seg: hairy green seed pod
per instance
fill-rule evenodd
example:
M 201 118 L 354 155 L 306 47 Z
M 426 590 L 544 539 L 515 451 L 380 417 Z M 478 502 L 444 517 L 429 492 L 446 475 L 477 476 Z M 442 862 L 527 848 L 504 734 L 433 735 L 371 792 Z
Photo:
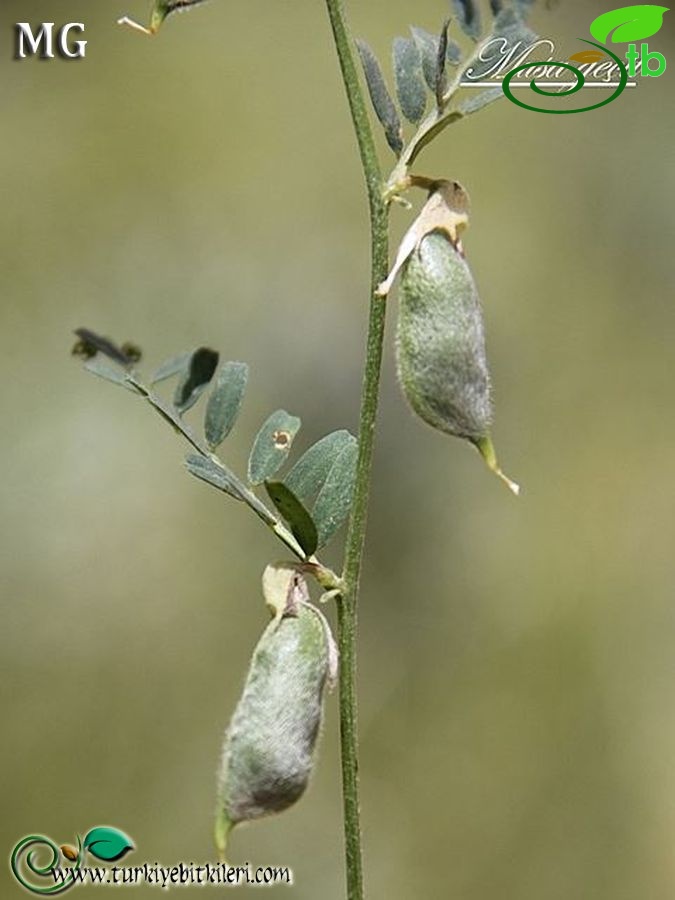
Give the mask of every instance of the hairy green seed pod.
M 398 374 L 405 394 L 414 411 L 431 426 L 449 434 L 472 441 L 490 468 L 517 494 L 520 488 L 499 469 L 489 432 L 492 415 L 490 379 L 486 356 L 483 318 L 480 300 L 471 271 L 461 251 L 461 244 L 453 242 L 445 232 L 431 231 L 421 239 L 404 264 L 402 270 L 397 341 Z
M 397 347 L 399 377 L 406 396 L 415 412 L 430 425 L 447 433 L 474 441 L 487 435 L 491 419 L 490 383 L 486 357 L 483 323 L 480 301 L 470 269 L 464 258 L 445 234 L 434 232 L 425 236 L 405 264 L 401 281 Z
M 296 599 L 268 625 L 254 652 L 243 692 L 225 735 L 219 779 L 216 843 L 223 858 L 228 834 L 234 825 L 285 810 L 300 798 L 308 784 L 321 721 L 323 693 L 334 662 L 332 639 L 323 615 L 309 603 Z

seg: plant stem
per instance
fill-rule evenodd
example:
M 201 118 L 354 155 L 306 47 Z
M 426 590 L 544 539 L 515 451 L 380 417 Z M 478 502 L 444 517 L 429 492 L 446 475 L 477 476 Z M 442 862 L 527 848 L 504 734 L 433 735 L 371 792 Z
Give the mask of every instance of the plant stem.
M 357 71 L 351 38 L 346 23 L 342 0 L 326 0 L 327 7 L 358 144 L 369 199 L 371 243 L 371 285 L 366 359 L 363 381 L 359 433 L 359 448 L 355 486 L 347 537 L 343 589 L 338 607 L 338 641 L 340 653 L 340 727 L 347 886 L 347 900 L 360 900 L 364 897 L 359 799 L 356 672 L 357 604 L 361 566 L 365 539 L 375 427 L 378 403 L 386 308 L 385 301 L 375 295 L 376 287 L 386 278 L 388 267 L 388 211 L 383 199 L 383 182 L 369 118 Z

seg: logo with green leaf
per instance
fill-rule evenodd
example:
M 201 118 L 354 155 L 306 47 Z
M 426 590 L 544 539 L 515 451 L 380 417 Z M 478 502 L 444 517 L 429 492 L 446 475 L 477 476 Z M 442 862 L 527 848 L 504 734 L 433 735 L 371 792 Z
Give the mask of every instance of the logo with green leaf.
M 10 866 L 14 877 L 29 892 L 44 895 L 53 895 L 65 892 L 78 881 L 74 872 L 80 869 L 89 854 L 97 860 L 108 863 L 117 862 L 135 847 L 131 838 L 118 828 L 107 826 L 98 826 L 89 830 L 83 838 L 77 834 L 75 844 L 57 844 L 49 837 L 42 835 L 28 835 L 18 842 L 11 853 Z
M 642 4 L 614 9 L 599 16 L 591 23 L 590 33 L 598 42 L 607 43 L 610 39 L 612 43 L 627 43 L 646 39 L 656 34 L 662 27 L 664 13 L 668 11 L 666 7 L 648 4 Z
M 598 64 L 607 58 L 613 61 L 619 72 L 619 81 L 613 85 L 615 89 L 609 97 L 595 104 L 579 108 L 558 109 L 537 106 L 523 102 L 514 95 L 512 88 L 512 79 L 518 74 L 526 70 L 541 67 L 542 63 L 532 62 L 521 65 L 511 70 L 503 80 L 503 92 L 512 102 L 524 109 L 549 114 L 573 114 L 592 110 L 606 105 L 616 99 L 628 85 L 628 79 L 636 76 L 639 62 L 640 74 L 646 77 L 659 77 L 666 69 L 666 60 L 664 55 L 656 51 L 650 51 L 647 43 L 641 43 L 639 51 L 635 42 L 644 41 L 658 32 L 662 27 L 664 14 L 670 8 L 651 4 L 639 4 L 608 11 L 595 18 L 590 26 L 590 34 L 596 40 L 579 39 L 596 49 L 580 51 L 570 56 L 567 62 L 551 61 L 548 65 L 552 68 L 564 69 L 574 75 L 575 83 L 566 90 L 556 90 L 555 96 L 569 96 L 585 87 L 585 75 L 581 66 Z M 628 65 L 621 60 L 618 55 L 606 46 L 610 42 L 614 44 L 629 44 L 624 57 Z M 555 95 L 535 83 L 534 77 L 529 85 L 534 92 L 546 96 Z M 656 69 L 651 65 L 656 62 Z

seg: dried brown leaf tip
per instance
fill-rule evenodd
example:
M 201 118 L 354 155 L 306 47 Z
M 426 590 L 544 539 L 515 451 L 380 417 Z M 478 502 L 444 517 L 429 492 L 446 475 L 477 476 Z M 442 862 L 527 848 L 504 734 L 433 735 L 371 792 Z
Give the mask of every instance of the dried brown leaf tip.
M 458 182 L 442 179 L 438 180 L 422 179 L 411 179 L 411 185 L 429 187 L 429 196 L 419 215 L 406 233 L 400 244 L 394 264 L 386 280 L 379 285 L 376 293 L 382 297 L 387 296 L 399 272 L 413 252 L 417 250 L 425 237 L 434 232 L 444 233 L 455 249 L 463 255 L 460 235 L 468 225 L 469 217 L 469 200 L 468 193 Z

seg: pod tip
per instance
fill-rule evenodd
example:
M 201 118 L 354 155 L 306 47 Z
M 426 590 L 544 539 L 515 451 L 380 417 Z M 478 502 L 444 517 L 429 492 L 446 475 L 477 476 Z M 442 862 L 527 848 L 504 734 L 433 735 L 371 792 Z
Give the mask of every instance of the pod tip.
M 117 24 L 139 32 L 152 37 L 156 32 L 156 31 L 141 24 L 128 16 L 123 16 L 117 19 Z
M 214 840 L 218 856 L 219 862 L 226 863 L 226 851 L 229 834 L 234 824 L 229 819 L 223 811 L 217 814 L 214 832 Z
M 473 442 L 490 470 L 510 489 L 515 496 L 519 496 L 521 490 L 520 485 L 508 477 L 501 469 L 498 463 L 494 446 L 490 437 L 485 435 L 485 437 L 474 439 Z
M 509 478 L 499 469 L 494 472 L 500 477 L 515 496 L 519 496 L 521 491 L 520 485 Z

